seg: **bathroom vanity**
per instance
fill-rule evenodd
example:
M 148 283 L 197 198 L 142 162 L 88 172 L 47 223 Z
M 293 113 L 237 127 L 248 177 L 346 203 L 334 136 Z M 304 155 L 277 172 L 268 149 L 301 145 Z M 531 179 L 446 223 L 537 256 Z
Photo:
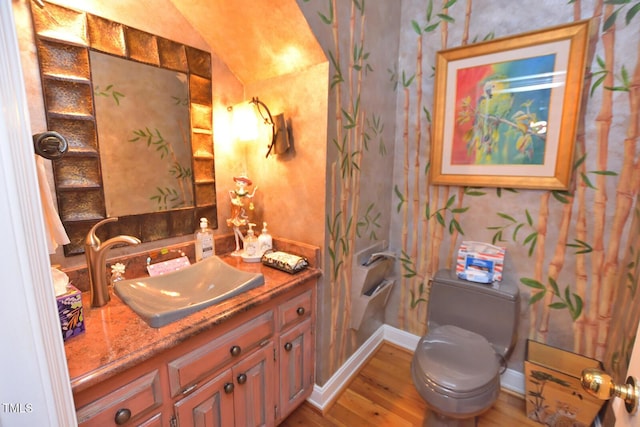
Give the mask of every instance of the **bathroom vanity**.
M 263 273 L 265 280 L 264 285 L 160 328 L 151 328 L 115 295 L 105 307 L 89 308 L 88 295 L 83 295 L 86 332 L 65 344 L 79 426 L 133 425 L 138 426 L 241 426 L 276 425 L 309 396 L 314 383 L 315 323 L 316 284 L 321 272 L 313 267 L 292 275 L 258 264 L 248 264 L 235 257 L 222 256 L 226 262 L 239 269 Z

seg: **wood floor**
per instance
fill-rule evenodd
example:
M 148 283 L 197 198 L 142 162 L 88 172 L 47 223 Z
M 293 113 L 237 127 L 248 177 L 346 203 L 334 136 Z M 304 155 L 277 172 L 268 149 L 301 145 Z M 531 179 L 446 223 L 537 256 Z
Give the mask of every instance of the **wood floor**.
M 345 427 L 374 426 L 423 426 L 426 410 L 425 403 L 415 389 L 411 379 L 410 366 L 412 355 L 409 351 L 385 342 L 369 360 L 323 416 L 312 405 L 305 403 L 294 412 L 282 423 L 281 427 L 303 426 L 308 427 L 336 426 Z M 532 426 L 537 427 L 542 426 L 525 417 L 525 403 L 522 397 L 509 394 L 503 391 L 494 407 L 480 417 L 478 421 L 478 427 Z

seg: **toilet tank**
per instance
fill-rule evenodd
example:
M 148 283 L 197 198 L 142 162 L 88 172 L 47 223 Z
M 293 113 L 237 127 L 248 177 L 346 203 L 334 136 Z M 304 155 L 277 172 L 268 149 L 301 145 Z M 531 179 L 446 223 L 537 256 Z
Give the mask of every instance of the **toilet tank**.
M 439 325 L 454 325 L 476 333 L 485 337 L 492 345 L 497 353 L 506 358 L 516 342 L 520 309 L 520 296 L 517 284 L 505 279 L 499 282 L 488 284 L 475 283 L 457 278 L 453 270 L 443 269 L 436 273 L 431 286 L 428 309 L 428 321 L 429 329 Z

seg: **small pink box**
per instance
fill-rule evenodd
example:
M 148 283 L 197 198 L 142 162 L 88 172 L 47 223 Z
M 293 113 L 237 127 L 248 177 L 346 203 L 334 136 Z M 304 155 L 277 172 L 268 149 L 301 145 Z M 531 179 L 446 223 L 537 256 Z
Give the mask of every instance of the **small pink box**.
M 66 293 L 56 297 L 59 317 L 64 342 L 65 341 L 84 332 L 85 330 L 82 302 L 82 295 L 80 291 L 72 285 L 68 285 Z

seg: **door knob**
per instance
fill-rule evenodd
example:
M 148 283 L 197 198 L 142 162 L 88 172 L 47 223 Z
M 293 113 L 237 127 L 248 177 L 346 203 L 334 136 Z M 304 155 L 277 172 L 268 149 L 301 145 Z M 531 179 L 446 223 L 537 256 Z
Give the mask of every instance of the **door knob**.
M 635 378 L 630 376 L 627 379 L 626 384 L 615 384 L 611 376 L 598 369 L 592 368 L 587 368 L 582 371 L 581 380 L 582 387 L 590 394 L 602 400 L 607 400 L 613 397 L 620 397 L 625 403 L 625 408 L 629 414 L 634 414 L 637 409 L 640 392 Z

